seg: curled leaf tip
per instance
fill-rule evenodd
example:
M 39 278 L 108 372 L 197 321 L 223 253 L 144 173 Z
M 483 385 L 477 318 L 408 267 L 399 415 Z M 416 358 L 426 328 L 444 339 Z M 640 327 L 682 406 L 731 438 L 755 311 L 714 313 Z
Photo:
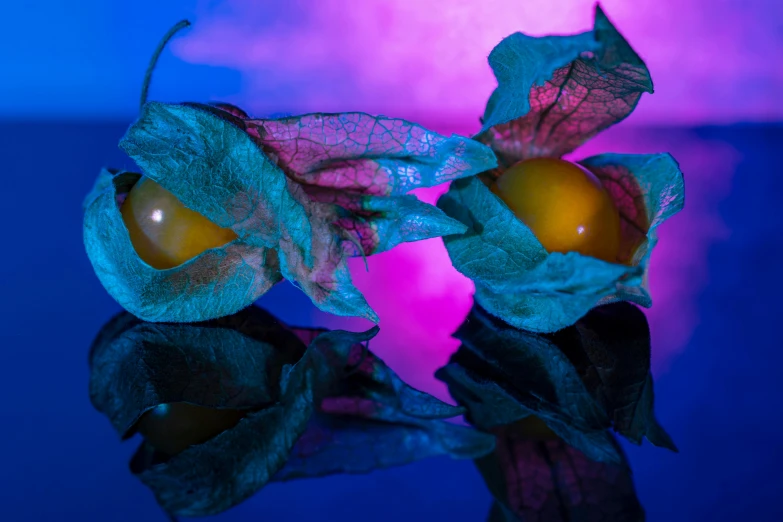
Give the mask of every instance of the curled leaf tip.
M 612 24 L 601 9 L 596 8 L 594 30 L 573 36 L 548 36 L 536 38 L 519 33 L 507 37 L 490 53 L 489 61 L 498 81 L 498 86 L 492 94 L 486 108 L 481 131 L 477 138 L 494 149 L 502 163 L 509 164 L 516 157 L 559 157 L 573 150 L 595 134 L 627 117 L 633 110 L 644 92 L 652 93 L 652 83 L 648 69 L 638 55 Z

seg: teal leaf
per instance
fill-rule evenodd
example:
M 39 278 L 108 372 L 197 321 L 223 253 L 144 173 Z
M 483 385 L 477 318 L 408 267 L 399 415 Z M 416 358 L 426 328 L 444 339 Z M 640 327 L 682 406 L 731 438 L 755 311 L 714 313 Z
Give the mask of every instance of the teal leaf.
M 131 246 L 124 225 L 118 227 L 119 213 L 106 202 L 102 208 L 87 208 L 92 220 L 85 224 L 85 242 L 91 243 L 88 253 L 103 284 L 124 308 L 147 320 L 189 322 L 227 315 L 249 305 L 283 277 L 297 284 L 323 310 L 338 314 L 364 317 L 377 322 L 377 317 L 352 283 L 336 231 L 310 203 L 302 188 L 287 178 L 281 170 L 268 159 L 248 135 L 229 119 L 197 106 L 148 103 L 121 142 L 121 147 L 139 164 L 146 175 L 173 193 L 188 207 L 204 215 L 218 225 L 232 228 L 240 238 L 227 246 L 205 252 L 202 256 L 222 256 L 233 246 L 241 248 L 243 256 L 255 264 L 242 272 L 244 279 L 236 279 L 235 272 L 246 265 L 242 257 L 229 259 L 219 270 L 201 271 L 188 267 L 201 256 L 171 270 L 183 280 L 183 287 L 174 295 L 165 287 L 156 286 L 153 280 L 165 278 L 167 271 L 154 270 L 140 260 Z M 118 266 L 143 265 L 144 277 L 129 281 L 129 274 Z M 206 303 L 197 297 L 204 289 L 212 302 Z M 108 212 L 116 216 L 110 224 L 103 215 Z M 98 233 L 98 229 L 111 236 L 112 243 Z
M 174 322 L 201 321 L 233 313 L 250 304 L 284 277 L 303 290 L 321 310 L 339 315 L 363 317 L 375 322 L 379 319 L 352 282 L 345 258 L 376 253 L 405 242 L 461 232 L 463 226 L 433 208 L 401 194 L 409 190 L 475 174 L 496 165 L 494 153 L 485 145 L 456 135 L 448 138 L 406 121 L 360 114 L 310 115 L 274 120 L 250 120 L 242 110 L 228 104 L 166 104 L 153 102 L 145 104 L 140 115 L 119 144 L 137 162 L 144 174 L 174 194 L 185 205 L 220 226 L 231 228 L 239 238 L 226 246 L 211 250 L 169 271 L 154 270 L 138 258 L 116 208 L 132 185 L 129 177 L 122 182 L 122 191 L 112 184 L 111 171 L 103 172 L 85 201 L 85 242 L 88 254 L 102 284 L 125 309 L 146 320 Z
M 447 137 L 405 120 L 359 113 L 311 114 L 279 119 L 245 121 L 247 132 L 254 136 L 268 156 L 274 159 L 290 178 L 307 187 L 328 188 L 350 193 L 387 196 L 404 194 L 416 188 L 429 187 L 476 174 L 495 167 L 497 163 L 493 152 L 487 147 L 468 138 L 455 135 Z
M 300 205 L 289 191 L 287 178 L 260 150 L 249 136 L 235 125 L 200 108 L 185 105 L 151 102 L 144 106 L 138 120 L 129 128 L 119 145 L 141 168 L 145 175 L 176 195 L 185 206 L 200 213 L 221 227 L 229 227 L 248 242 L 266 247 L 274 247 L 283 240 L 300 246 L 309 243 L 310 229 L 305 209 Z
M 620 214 L 621 220 L 621 248 L 620 257 L 644 267 L 645 271 L 653 248 L 657 242 L 656 227 L 684 208 L 684 184 L 683 175 L 677 162 L 669 153 L 640 155 L 632 154 L 604 154 L 587 158 L 578 162 L 595 174 L 612 198 Z
M 632 112 L 644 92 L 653 93 L 653 87 L 649 72 L 644 63 L 607 18 L 600 6 L 596 6 L 595 23 L 592 31 L 572 36 L 549 36 L 538 38 L 516 33 L 506 38 L 490 53 L 489 61 L 499 84 L 492 94 L 485 110 L 481 132 L 477 138 L 495 151 L 501 163 L 507 166 L 523 159 L 535 157 L 559 157 L 570 152 L 602 130 L 622 120 Z
M 86 251 L 98 278 L 111 296 L 127 310 L 137 316 L 150 321 L 191 322 L 228 315 L 248 306 L 281 279 L 277 257 L 274 250 L 249 244 L 239 238 L 221 248 L 208 250 L 179 266 L 168 270 L 157 270 L 139 258 L 132 244 L 118 207 L 117 199 L 124 197 L 141 175 L 124 172 L 111 176 L 107 171 L 103 171 L 96 182 L 96 187 L 88 197 L 84 220 L 84 241 Z
M 369 255 L 389 250 L 398 244 L 454 234 L 462 234 L 465 230 L 464 225 L 458 221 L 445 215 L 439 208 L 423 202 L 411 195 L 389 196 L 385 197 L 334 192 L 330 190 L 321 190 L 309 194 L 323 202 L 333 202 L 339 205 L 345 212 L 337 216 L 334 223 L 344 239 L 343 248 L 348 255 Z
M 362 196 L 362 213 L 367 216 L 364 220 L 354 219 L 353 223 L 365 223 L 370 225 L 378 238 L 372 251 L 368 252 L 365 247 L 365 253 L 376 253 L 389 250 L 398 244 L 465 232 L 465 226 L 458 221 L 449 217 L 436 207 L 421 201 L 414 196 L 408 195 L 387 197 Z M 343 228 L 348 232 L 357 228 L 352 229 L 347 227 Z
M 625 456 L 617 442 L 612 439 L 612 444 L 622 460 L 618 463 L 597 462 L 586 457 L 583 453 L 559 440 L 539 440 L 529 436 L 517 426 L 505 426 L 496 430 L 497 444 L 495 452 L 476 461 L 476 466 L 495 500 L 488 518 L 489 522 L 522 522 L 534 520 L 544 522 L 564 522 L 575 520 L 586 522 L 644 522 L 645 514 L 636 494 L 632 475 Z
M 455 268 L 474 281 L 476 288 L 475 300 L 487 311 L 518 328 L 539 332 L 552 332 L 569 326 L 598 304 L 620 299 L 626 299 L 646 306 L 650 305 L 649 295 L 644 287 L 644 276 L 649 256 L 640 258 L 638 265 L 611 263 L 576 253 L 547 253 L 533 233 L 477 176 L 468 180 L 457 180 L 438 201 L 438 207 L 449 216 L 462 222 L 468 229 L 465 234 L 444 236 L 444 242 Z M 662 169 L 663 163 L 647 160 L 632 166 L 644 168 L 638 175 L 651 179 L 670 175 L 669 165 Z M 670 196 L 672 187 L 667 185 L 664 194 L 648 196 L 650 200 Z M 650 228 L 650 243 L 645 243 L 645 248 L 651 248 L 654 229 Z M 631 160 L 637 156 L 625 155 L 624 159 Z M 634 236 L 628 236 L 627 242 L 635 241 Z
M 461 222 L 467 229 L 464 234 L 445 236 L 444 240 L 455 268 L 477 283 L 488 285 L 493 288 L 501 287 L 509 277 L 534 268 L 546 259 L 547 253 L 532 231 L 514 216 L 505 204 L 489 190 L 479 177 L 453 182 L 449 190 L 440 198 L 437 205 L 447 215 Z
M 610 427 L 637 445 L 645 437 L 654 444 L 676 451 L 676 447 L 655 418 L 653 410 L 652 380 L 650 374 L 650 337 L 646 319 L 640 310 L 628 303 L 615 303 L 594 309 L 573 326 L 552 334 L 539 334 L 514 328 L 496 319 L 479 308 L 474 309 L 455 335 L 463 344 L 447 364 L 435 376 L 448 384 L 450 392 L 457 402 L 468 410 L 468 420 L 480 429 L 489 430 L 535 416 L 541 420 L 564 441 L 595 461 L 620 462 L 621 458 L 608 431 Z

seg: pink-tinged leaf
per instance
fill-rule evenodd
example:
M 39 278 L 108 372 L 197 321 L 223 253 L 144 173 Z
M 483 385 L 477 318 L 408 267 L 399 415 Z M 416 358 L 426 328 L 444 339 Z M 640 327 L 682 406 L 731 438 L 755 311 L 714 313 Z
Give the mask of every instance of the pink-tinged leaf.
M 676 160 L 669 154 L 634 155 L 630 154 L 604 154 L 584 159 L 580 163 L 596 175 L 612 198 L 621 215 L 621 247 L 619 257 L 620 261 L 638 265 L 648 258 L 653 246 L 658 242 L 655 230 L 661 223 L 682 209 L 684 204 L 684 188 L 683 175 Z
M 475 461 L 496 501 L 489 520 L 493 522 L 566 522 L 576 520 L 587 522 L 643 522 L 644 512 L 637 498 L 630 471 L 624 456 L 621 465 L 591 461 L 582 453 L 560 440 L 543 440 L 535 436 L 531 437 L 516 424 L 497 429 L 496 452 Z M 614 442 L 618 452 L 622 454 L 620 447 Z
M 413 195 L 391 196 L 374 196 L 347 192 L 319 187 L 304 187 L 312 200 L 323 204 L 339 206 L 334 215 L 333 222 L 344 240 L 342 244 L 343 250 L 349 256 L 371 255 L 388 250 L 401 243 L 417 241 L 430 238 L 465 233 L 466 227 L 455 219 L 449 217 L 441 210 L 434 206 L 424 203 Z
M 171 192 L 185 205 L 220 226 L 231 228 L 239 238 L 226 246 L 212 249 L 165 273 L 146 266 L 136 254 L 119 219 L 116 194 L 99 194 L 112 188 L 102 177 L 89 197 L 84 237 L 88 252 L 104 285 L 123 306 L 146 319 L 161 321 L 195 321 L 223 316 L 250 304 L 283 277 L 302 289 L 322 311 L 338 315 L 362 317 L 377 323 L 378 317 L 352 282 L 346 261 L 348 256 L 380 252 L 403 242 L 462 232 L 464 227 L 437 209 L 396 193 L 473 174 L 496 165 L 494 153 L 486 146 L 464 137 L 446 138 L 409 122 L 360 114 L 313 115 L 277 120 L 248 120 L 246 112 L 229 104 L 168 104 L 148 102 L 120 144 L 150 178 Z M 114 242 L 109 242 L 100 224 L 106 220 L 105 206 L 112 207 Z M 149 282 L 160 273 L 183 288 L 177 293 Z M 215 258 L 229 262 L 227 270 L 196 270 L 205 262 L 216 264 Z M 331 192 L 330 201 L 320 199 L 316 191 Z M 140 279 L 130 273 L 144 269 L 149 273 Z M 367 185 L 357 190 L 353 180 Z M 105 207 L 92 205 L 100 199 Z M 215 293 L 214 284 L 225 290 Z
M 505 38 L 490 54 L 489 61 L 500 83 L 489 100 L 484 117 L 484 124 L 478 139 L 493 148 L 502 164 L 510 165 L 520 160 L 535 157 L 559 157 L 572 151 L 597 133 L 627 117 L 633 110 L 644 92 L 653 93 L 652 81 L 645 64 L 611 23 L 600 8 L 596 7 L 594 31 L 572 36 L 553 36 L 534 38 L 518 33 Z
M 359 113 L 314 114 L 271 120 L 244 120 L 246 130 L 289 177 L 304 185 L 333 188 L 348 192 L 376 195 L 399 195 L 416 188 L 433 186 L 459 178 L 473 175 L 494 167 L 496 160 L 491 150 L 483 145 L 467 138 L 456 136 L 446 137 L 404 120 Z
M 284 277 L 302 289 L 318 307 L 325 311 L 338 315 L 363 317 L 377 323 L 378 319 L 377 314 L 370 308 L 361 292 L 353 285 L 346 261 L 346 256 L 342 249 L 339 231 L 331 224 L 334 213 L 333 208 L 311 201 L 300 186 L 288 179 L 288 191 L 304 210 L 308 220 L 301 222 L 302 226 L 310 225 L 310 240 L 308 244 L 282 239 L 279 246 L 280 270 Z

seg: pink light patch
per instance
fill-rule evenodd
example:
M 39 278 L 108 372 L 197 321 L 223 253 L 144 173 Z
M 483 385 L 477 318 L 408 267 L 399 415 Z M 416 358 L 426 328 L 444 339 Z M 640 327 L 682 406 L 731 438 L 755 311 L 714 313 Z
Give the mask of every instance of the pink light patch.
M 595 0 L 429 0 L 421 3 L 410 0 L 303 0 L 286 3 L 254 0 L 230 0 L 213 9 L 205 1 L 192 31 L 173 44 L 174 53 L 188 62 L 234 68 L 242 72 L 246 86 L 234 101 L 256 113 L 360 110 L 417 119 L 450 120 L 475 125 L 495 82 L 485 57 L 502 38 L 518 30 L 533 35 L 576 33 L 591 28 Z M 644 97 L 633 122 L 722 122 L 742 120 L 770 120 L 783 117 L 783 107 L 777 99 L 783 89 L 783 68 L 773 66 L 775 56 L 783 56 L 783 44 L 775 21 L 783 15 L 783 3 L 697 0 L 603 0 L 602 7 L 651 68 L 657 94 Z

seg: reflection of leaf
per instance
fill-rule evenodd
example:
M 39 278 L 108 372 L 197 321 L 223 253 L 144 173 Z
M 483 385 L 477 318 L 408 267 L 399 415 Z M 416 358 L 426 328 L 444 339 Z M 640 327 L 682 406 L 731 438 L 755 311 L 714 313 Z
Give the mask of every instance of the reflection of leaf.
M 498 321 L 476 307 L 455 335 L 463 344 L 447 365 L 437 372 L 436 376 L 447 383 L 452 396 L 467 409 L 470 421 L 483 430 L 507 424 L 535 415 L 567 443 L 595 460 L 619 462 L 620 457 L 607 430 L 612 427 L 637 445 L 645 435 L 652 443 L 677 451 L 672 441 L 653 417 L 652 381 L 649 374 L 650 350 L 648 326 L 643 314 L 631 304 L 618 303 L 596 308 L 574 326 L 548 336 L 515 329 Z
M 494 439 L 490 435 L 440 420 L 461 415 L 465 410 L 447 404 L 406 384 L 382 361 L 361 345 L 354 345 L 345 362 L 345 376 L 330 395 L 323 401 L 320 414 L 313 417 L 305 433 L 294 448 L 291 458 L 275 480 L 285 480 L 339 473 L 364 473 L 379 468 L 403 465 L 427 457 L 447 454 L 457 458 L 474 458 L 487 454 L 494 446 Z M 313 336 L 318 330 L 297 329 L 297 335 L 304 340 Z M 326 349 L 327 359 L 336 364 L 337 358 Z
M 613 439 L 611 443 L 622 460 L 620 465 L 592 461 L 579 451 L 559 440 L 539 440 L 528 438 L 516 426 L 506 426 L 496 430 L 497 444 L 495 452 L 475 462 L 495 499 L 488 520 L 492 522 L 605 522 L 643 522 L 646 517 L 636 495 L 631 475 L 620 446 Z
M 235 316 L 197 325 L 164 324 L 142 322 L 127 313 L 120 314 L 109 323 L 98 337 L 91 351 L 91 399 L 98 410 L 107 415 L 118 432 L 124 435 L 131 435 L 133 426 L 143 414 L 161 403 L 184 402 L 218 408 L 254 410 L 277 401 L 280 374 L 284 365 L 296 363 L 304 351 L 304 347 L 294 335 L 276 330 L 263 310 L 252 307 Z M 246 325 L 244 334 L 241 325 L 253 322 L 256 332 Z
M 320 309 L 340 315 L 355 315 L 378 321 L 376 317 L 352 282 L 333 229 L 310 204 L 301 187 L 292 181 L 264 154 L 247 133 L 230 121 L 195 106 L 148 103 L 120 144 L 148 176 L 176 195 L 186 206 L 202 214 L 220 226 L 229 227 L 240 237 L 234 242 L 262 249 L 273 248 L 277 252 L 282 276 L 298 284 Z M 145 318 L 156 317 L 162 314 L 165 319 L 190 321 L 212 317 L 211 308 L 200 308 L 183 318 L 177 314 L 169 319 L 172 307 L 165 289 L 154 297 L 153 306 L 166 311 L 156 314 L 141 310 L 142 314 L 120 301 L 130 311 Z M 243 286 L 234 285 L 219 272 L 210 274 L 212 278 L 222 280 L 223 288 L 213 294 L 212 308 L 236 292 L 243 298 L 244 308 L 262 294 L 250 295 Z M 173 270 L 187 267 L 188 263 Z
M 191 446 L 175 456 L 164 459 L 145 441 L 131 462 L 132 471 L 155 493 L 157 500 L 167 512 L 187 516 L 205 515 L 222 511 L 240 502 L 257 491 L 283 466 L 290 450 L 305 428 L 317 406 L 339 380 L 341 368 L 328 364 L 326 352 L 345 361 L 351 347 L 375 335 L 376 328 L 362 335 L 339 331 L 322 333 L 307 350 L 295 335 L 262 310 L 253 308 L 238 315 L 199 325 L 166 324 L 113 320 L 92 350 L 91 397 L 96 408 L 106 414 L 122 435 L 132 434 L 137 420 L 146 412 L 161 404 L 184 402 L 212 408 L 246 410 L 250 412 L 237 424 L 204 443 Z M 124 322 L 130 327 L 123 331 L 117 326 Z
M 110 321 L 96 338 L 91 351 L 91 398 L 96 409 L 106 414 L 121 436 L 133 435 L 146 413 L 161 406 L 184 402 L 213 409 L 246 410 L 241 419 L 204 442 L 184 444 L 181 452 L 162 453 L 145 439 L 131 461 L 131 470 L 152 490 L 161 506 L 169 513 L 186 516 L 215 514 L 243 501 L 270 481 L 343 472 L 359 473 L 382 467 L 400 465 L 430 456 L 450 455 L 456 458 L 474 458 L 487 454 L 494 446 L 494 436 L 442 421 L 463 412 L 407 385 L 361 343 L 374 336 L 378 328 L 362 333 L 286 327 L 265 311 L 253 306 L 235 315 L 195 325 L 145 323 L 124 312 Z
M 527 157 L 559 157 L 571 151 L 602 130 L 623 119 L 632 112 L 643 92 L 653 93 L 652 82 L 647 68 L 628 43 L 613 26 L 601 9 L 597 6 L 593 31 L 571 36 L 551 36 L 536 38 L 516 33 L 504 39 L 490 54 L 489 61 L 499 83 L 487 105 L 479 140 L 490 145 L 504 164 L 509 165 Z
M 652 250 L 657 241 L 657 227 L 666 219 L 680 210 L 683 204 L 683 187 L 682 172 L 669 154 L 637 155 L 606 154 L 585 159 L 581 163 L 602 179 L 622 215 L 621 260 L 629 264 L 611 263 L 573 252 L 548 254 L 529 228 L 478 178 L 455 181 L 438 202 L 438 206 L 448 215 L 462 222 L 468 229 L 465 234 L 443 237 L 455 268 L 473 280 L 476 285 L 476 300 L 484 309 L 515 327 L 538 332 L 553 332 L 573 324 L 596 304 L 624 300 L 648 307 L 652 302 L 646 287 L 646 275 Z
M 400 415 L 380 421 L 360 416 L 339 415 L 318 413 L 312 418 L 303 436 L 299 439 L 283 469 L 275 476 L 274 481 L 283 481 L 301 478 L 311 478 L 340 473 L 365 473 L 378 469 L 402 465 L 426 458 L 450 454 L 453 458 L 476 458 L 487 454 L 495 446 L 493 437 L 473 429 L 438 420 L 421 419 Z

